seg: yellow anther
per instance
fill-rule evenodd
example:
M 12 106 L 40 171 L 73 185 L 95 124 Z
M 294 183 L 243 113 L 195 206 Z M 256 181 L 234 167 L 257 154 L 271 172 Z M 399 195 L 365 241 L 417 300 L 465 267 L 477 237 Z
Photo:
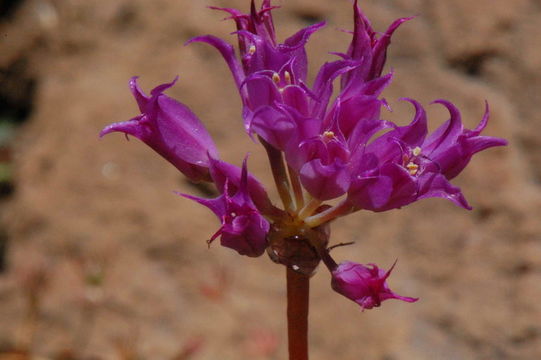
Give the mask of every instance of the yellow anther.
M 415 156 L 419 156 L 420 155 L 422 150 L 421 148 L 417 146 L 418 147 L 416 147 L 412 150 L 412 154 Z
M 249 51 L 248 51 L 250 55 L 252 55 L 256 52 L 256 48 L 255 45 L 251 45 L 249 48 Z
M 418 171 L 419 167 L 420 166 L 412 162 L 409 162 L 406 166 L 406 167 L 411 175 L 415 175 Z
M 323 137 L 329 140 L 333 139 L 335 136 L 334 132 L 332 131 L 326 131 L 323 133 Z
M 289 72 L 287 71 L 285 71 L 284 74 L 285 81 L 287 84 L 291 84 L 291 76 Z
M 272 79 L 277 85 L 281 80 L 280 75 L 278 73 L 274 73 L 272 77 Z

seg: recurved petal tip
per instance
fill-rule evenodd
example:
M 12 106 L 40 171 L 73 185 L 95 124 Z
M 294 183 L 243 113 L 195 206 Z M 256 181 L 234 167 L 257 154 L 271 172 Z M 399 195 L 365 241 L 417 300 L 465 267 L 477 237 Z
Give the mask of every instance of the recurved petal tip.
M 419 300 L 416 298 L 400 296 L 391 291 L 386 282 L 392 268 L 386 272 L 380 269 L 374 264 L 363 265 L 347 261 L 338 265 L 337 269 L 332 272 L 332 286 L 335 291 L 352 300 L 361 306 L 364 310 L 380 306 L 381 302 L 390 299 L 396 299 L 405 301 L 410 303 Z
M 101 138 L 110 133 L 115 132 L 122 132 L 127 135 L 131 135 L 140 139 L 143 140 L 144 136 L 144 131 L 140 123 L 142 119 L 143 115 L 141 115 L 126 121 L 122 122 L 118 122 L 110 124 L 100 131 L 99 136 Z
M 151 91 L 151 95 L 153 96 L 157 96 L 164 92 L 166 90 L 170 88 L 175 85 L 179 78 L 178 74 L 171 82 L 162 84 L 157 86 L 152 90 Z

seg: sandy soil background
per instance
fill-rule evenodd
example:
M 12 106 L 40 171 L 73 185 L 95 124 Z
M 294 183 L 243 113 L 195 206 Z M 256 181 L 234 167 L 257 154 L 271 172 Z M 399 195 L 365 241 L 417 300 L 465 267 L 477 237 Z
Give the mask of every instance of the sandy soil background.
M 238 164 L 246 152 L 251 150 L 250 169 L 271 185 L 263 153 L 241 131 L 240 104 L 226 66 L 215 50 L 200 44 L 181 46 L 191 36 L 209 33 L 227 37 L 234 26 L 206 4 L 248 9 L 248 0 L 29 0 L 1 2 L 0 35 L 1 196 L 0 265 L 0 359 L 285 359 L 285 270 L 266 258 L 248 259 L 220 246 L 206 247 L 205 241 L 215 230 L 218 222 L 208 210 L 172 194 L 172 190 L 210 196 L 213 190 L 188 184 L 174 168 L 137 140 L 127 141 L 119 134 L 98 140 L 99 129 L 114 121 L 126 120 L 139 113 L 126 85 L 130 76 L 139 75 L 144 90 L 180 75 L 180 82 L 168 93 L 190 106 L 211 131 L 225 160 Z M 333 223 L 333 242 L 357 241 L 353 246 L 334 250 L 337 259 L 390 266 L 396 258 L 400 259 L 390 282 L 396 293 L 422 298 L 416 305 L 387 301 L 381 308 L 365 312 L 330 289 L 328 272 L 322 268 L 312 281 L 310 350 L 314 360 L 541 359 L 541 121 L 538 108 L 541 91 L 541 0 L 363 0 L 361 5 L 379 31 L 397 17 L 420 15 L 397 30 L 387 64 L 395 70 L 395 80 L 384 94 L 395 111 L 387 117 L 404 124 L 412 117 L 411 107 L 396 100 L 406 95 L 426 103 L 444 97 L 458 105 L 469 129 L 481 119 L 486 98 L 493 112 L 486 134 L 508 138 L 510 146 L 480 153 L 457 181 L 475 209 L 469 213 L 443 200 L 429 200 L 382 214 L 360 213 Z M 312 74 L 329 56 L 326 51 L 343 50 L 350 38 L 336 29 L 351 28 L 351 6 L 347 0 L 283 0 L 274 15 L 281 39 L 307 24 L 326 18 L 328 27 L 314 35 L 308 47 Z M 440 106 L 428 106 L 433 128 L 448 116 Z

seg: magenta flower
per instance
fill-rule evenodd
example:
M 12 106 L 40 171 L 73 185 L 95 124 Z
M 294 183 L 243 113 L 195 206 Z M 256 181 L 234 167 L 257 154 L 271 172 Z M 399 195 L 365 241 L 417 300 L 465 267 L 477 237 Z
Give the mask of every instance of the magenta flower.
M 419 103 L 413 100 L 408 100 L 416 107 L 416 114 L 409 126 L 397 127 L 364 147 L 361 158 L 364 167 L 360 169 L 349 190 L 348 198 L 356 207 L 374 211 L 383 211 L 403 206 L 420 199 L 431 197 L 439 197 L 447 199 L 464 208 L 471 209 L 459 188 L 448 182 L 462 171 L 475 153 L 490 147 L 506 145 L 506 140 L 479 135 L 488 122 L 489 115 L 488 104 L 481 123 L 473 130 L 464 129 L 458 109 L 448 101 L 438 100 L 434 102 L 444 105 L 450 111 L 450 119 L 439 127 L 434 133 L 427 137 L 427 126 L 426 113 Z
M 244 169 L 221 160 L 210 157 L 210 168 L 209 168 L 212 180 L 220 193 L 227 193 L 231 196 L 236 193 L 241 186 L 243 173 Z M 247 172 L 247 183 L 246 188 L 250 198 L 260 212 L 269 215 L 280 215 L 281 211 L 272 204 L 264 187 L 255 176 Z M 227 191 L 226 188 L 226 182 L 227 184 Z
M 304 46 L 312 33 L 324 26 L 324 22 L 303 29 L 286 39 L 283 43 L 279 44 L 276 39 L 274 26 L 271 11 L 277 6 L 272 6 L 270 0 L 263 0 L 259 11 L 256 10 L 255 4 L 252 0 L 250 14 L 244 14 L 235 9 L 212 7 L 212 9 L 221 10 L 229 13 L 236 24 L 237 28 L 236 34 L 238 38 L 240 57 L 241 71 L 237 65 L 231 67 L 234 77 L 243 80 L 248 76 L 262 71 L 266 72 L 270 71 L 275 72 L 288 71 L 293 80 L 305 81 L 307 70 L 307 58 Z M 190 42 L 197 41 L 206 42 L 214 46 L 224 54 L 222 49 L 229 48 L 229 45 L 222 40 L 211 36 L 195 37 Z M 226 58 L 228 64 L 233 63 L 238 64 L 238 60 Z
M 351 91 L 366 82 L 380 77 L 385 63 L 387 50 L 394 32 L 402 23 L 413 18 L 411 17 L 398 19 L 393 22 L 386 31 L 378 37 L 366 16 L 360 11 L 357 0 L 354 0 L 354 27 L 352 40 L 346 54 L 334 53 L 345 59 L 349 59 L 359 61 L 360 66 L 344 75 L 341 82 L 342 89 L 350 88 Z
M 414 302 L 418 300 L 417 298 L 400 296 L 391 291 L 386 282 L 392 271 L 395 265 L 394 265 L 387 271 L 380 269 L 374 264 L 364 265 L 347 261 L 338 265 L 336 269 L 332 271 L 332 277 L 331 286 L 337 292 L 352 300 L 361 306 L 363 310 L 375 307 L 379 307 L 382 302 L 389 299 L 396 299 L 408 302 Z
M 174 85 L 177 80 L 176 78 L 170 83 L 160 85 L 153 89 L 149 98 L 139 87 L 137 83 L 137 77 L 133 77 L 130 81 L 130 88 L 138 104 L 141 114 L 130 120 L 124 122 L 114 123 L 106 127 L 100 132 L 100 137 L 112 132 L 120 132 L 136 137 L 148 145 L 172 164 L 187 177 L 193 181 L 210 180 L 209 171 L 209 154 L 216 158 L 217 152 L 214 142 L 201 122 L 186 106 L 162 93 Z
M 277 86 L 286 87 L 293 84 L 302 84 L 306 78 L 308 61 L 304 46 L 313 33 L 324 26 L 323 22 L 303 29 L 291 36 L 281 44 L 277 43 L 271 12 L 275 7 L 271 5 L 271 0 L 263 0 L 260 11 L 256 10 L 254 1 L 252 1 L 250 14 L 244 14 L 235 9 L 211 7 L 211 8 L 228 12 L 236 23 L 237 29 L 235 33 L 238 39 L 240 59 L 236 58 L 234 48 L 223 40 L 211 35 L 195 37 L 186 43 L 203 42 L 215 47 L 221 54 L 228 65 L 236 82 L 244 107 L 245 126 L 248 130 L 248 120 L 251 116 L 252 111 L 264 105 L 270 105 L 279 95 Z M 283 95 L 288 99 L 290 90 Z
M 266 237 L 270 227 L 269 222 L 263 217 L 254 204 L 250 196 L 248 181 L 248 174 L 245 160 L 243 164 L 242 172 L 240 182 L 236 187 L 234 195 L 230 195 L 230 182 L 236 183 L 236 179 L 226 177 L 223 186 L 221 195 L 214 199 L 206 199 L 184 194 L 179 194 L 185 197 L 193 200 L 207 207 L 216 214 L 222 224 L 218 231 L 212 236 L 208 242 L 209 244 L 220 236 L 221 245 L 235 250 L 240 254 L 255 257 L 262 255 L 267 246 L 267 241 Z

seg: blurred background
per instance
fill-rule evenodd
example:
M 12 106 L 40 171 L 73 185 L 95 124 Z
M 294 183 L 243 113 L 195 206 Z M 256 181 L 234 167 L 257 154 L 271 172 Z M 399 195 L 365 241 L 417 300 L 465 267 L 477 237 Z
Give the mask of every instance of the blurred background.
M 239 165 L 247 151 L 252 152 L 248 167 L 270 186 L 269 169 L 261 150 L 242 131 L 239 100 L 227 68 L 216 51 L 202 44 L 182 45 L 192 36 L 210 33 L 233 40 L 233 22 L 220 21 L 225 15 L 205 7 L 211 5 L 249 9 L 249 0 L 1 0 L 0 5 L 0 359 L 221 359 L 286 359 L 285 270 L 265 257 L 250 260 L 216 244 L 208 250 L 205 242 L 219 224 L 208 210 L 173 194 L 173 190 L 214 197 L 212 188 L 191 185 L 168 163 L 136 139 L 127 142 L 120 133 L 98 140 L 98 132 L 108 123 L 130 119 L 139 112 L 126 84 L 131 76 L 138 75 L 145 91 L 180 74 L 180 81 L 168 93 L 191 107 L 207 126 L 226 161 Z M 355 245 L 333 250 L 338 261 L 375 262 L 386 269 L 399 258 L 389 285 L 401 295 L 421 297 L 416 304 L 388 301 L 381 308 L 362 312 L 357 305 L 331 291 L 329 273 L 322 267 L 312 280 L 310 331 L 311 353 L 313 360 L 541 359 L 541 120 L 538 109 L 541 91 L 541 0 L 385 0 L 363 0 L 360 5 L 380 32 L 397 17 L 419 15 L 396 31 L 386 65 L 395 71 L 394 82 L 384 94 L 394 111 L 386 117 L 404 125 L 413 117 L 411 106 L 397 101 L 404 96 L 415 98 L 427 106 L 432 129 L 448 118 L 442 106 L 428 104 L 439 97 L 453 101 L 461 110 L 466 127 L 473 128 L 483 116 L 485 98 L 491 105 L 491 119 L 484 134 L 507 138 L 511 145 L 478 154 L 456 182 L 474 207 L 470 213 L 443 200 L 429 199 L 389 213 L 358 213 L 333 223 L 333 243 L 355 241 Z M 345 51 L 350 36 L 338 30 L 352 28 L 352 8 L 347 0 L 281 0 L 274 16 L 280 40 L 309 24 L 327 19 L 327 27 L 313 36 L 308 46 L 312 76 L 322 63 L 333 58 L 327 51 Z

